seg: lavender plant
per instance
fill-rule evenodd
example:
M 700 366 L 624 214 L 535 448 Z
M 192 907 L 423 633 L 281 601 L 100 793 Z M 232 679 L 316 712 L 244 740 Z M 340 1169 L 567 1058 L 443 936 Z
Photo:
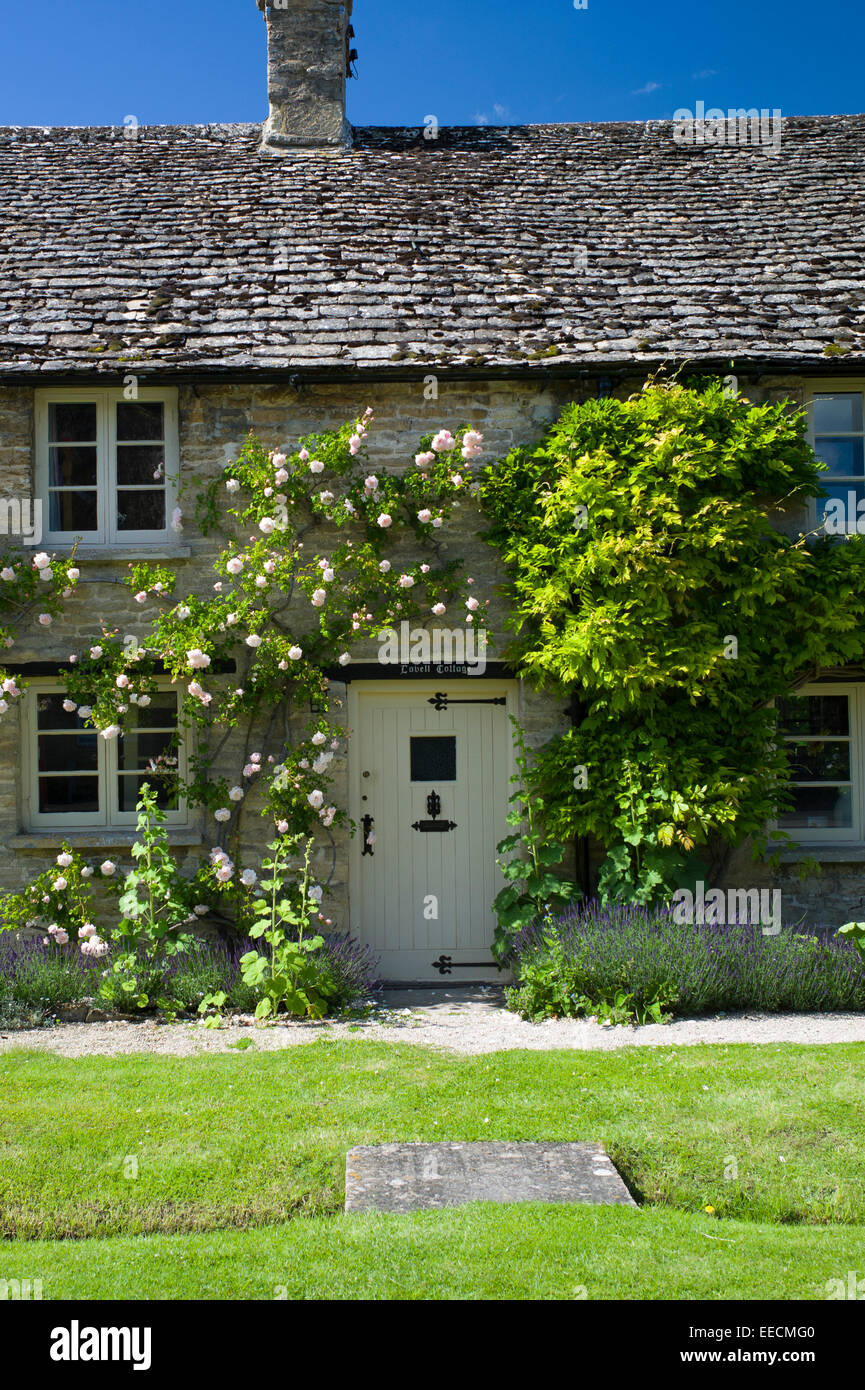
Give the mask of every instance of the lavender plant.
M 600 1011 L 621 990 L 630 996 L 631 1013 L 637 1018 L 657 1001 L 678 1016 L 744 1009 L 799 1012 L 865 1011 L 865 962 L 853 946 L 824 929 L 806 933 L 786 927 L 776 936 L 764 936 L 758 925 L 678 925 L 669 909 L 590 903 L 549 923 L 536 923 L 522 930 L 509 955 L 515 982 L 508 994 L 509 1006 L 527 1017 L 577 1016 Z

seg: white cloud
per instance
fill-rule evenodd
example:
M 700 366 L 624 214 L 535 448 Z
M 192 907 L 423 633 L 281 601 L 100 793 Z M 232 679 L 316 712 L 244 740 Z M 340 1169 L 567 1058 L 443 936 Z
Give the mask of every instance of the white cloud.
M 661 88 L 662 84 L 654 81 L 648 81 L 645 86 L 633 92 L 632 95 L 646 95 L 651 94 Z

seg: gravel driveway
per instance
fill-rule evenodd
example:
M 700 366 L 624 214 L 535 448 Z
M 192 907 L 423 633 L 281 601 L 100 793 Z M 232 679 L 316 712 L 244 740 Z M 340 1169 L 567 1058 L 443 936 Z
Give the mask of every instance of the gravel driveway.
M 64 1024 L 53 1028 L 0 1034 L 0 1051 L 22 1048 L 44 1049 L 66 1056 L 116 1055 L 143 1052 L 180 1056 L 235 1050 L 240 1039 L 251 1039 L 256 1050 L 271 1051 L 320 1039 L 395 1041 L 439 1048 L 462 1054 L 480 1054 L 513 1049 L 542 1050 L 614 1050 L 622 1047 L 746 1043 L 807 1043 L 865 1042 L 865 1014 L 733 1014 L 640 1027 L 605 1027 L 586 1020 L 557 1020 L 532 1025 L 504 1009 L 502 991 L 494 987 L 466 987 L 449 989 L 386 991 L 382 1002 L 356 1021 L 312 1023 L 295 1021 L 261 1027 L 235 1018 L 228 1027 L 217 1030 L 185 1023 L 162 1025 L 150 1021 Z

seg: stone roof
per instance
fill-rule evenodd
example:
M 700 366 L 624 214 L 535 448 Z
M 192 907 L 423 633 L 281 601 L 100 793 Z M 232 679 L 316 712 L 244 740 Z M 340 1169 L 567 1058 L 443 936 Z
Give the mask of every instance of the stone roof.
M 750 148 L 676 144 L 670 122 L 440 129 L 437 141 L 417 129 L 360 128 L 350 153 L 333 157 L 268 158 L 259 154 L 259 126 L 142 127 L 133 141 L 119 128 L 0 128 L 0 379 L 39 374 L 147 369 L 186 374 L 273 372 L 402 374 L 430 369 L 554 370 L 677 359 L 770 361 L 784 367 L 833 362 L 844 369 L 865 362 L 865 115 L 788 118 L 778 154 Z

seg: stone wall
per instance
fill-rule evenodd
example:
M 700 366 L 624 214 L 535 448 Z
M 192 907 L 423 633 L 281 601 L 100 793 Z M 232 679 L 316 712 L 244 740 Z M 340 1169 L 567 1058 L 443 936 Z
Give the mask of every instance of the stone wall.
M 419 437 L 435 428 L 470 423 L 484 432 L 488 458 L 501 455 L 515 444 L 531 444 L 577 390 L 573 384 L 544 389 L 501 383 L 455 386 L 442 384 L 438 401 L 426 399 L 423 383 L 371 387 L 323 386 L 296 391 L 284 386 L 184 386 L 179 393 L 181 479 L 191 489 L 217 474 L 238 452 L 251 429 L 270 447 L 293 447 L 305 433 L 338 426 L 372 404 L 377 418 L 368 439 L 371 468 L 411 468 Z M 48 632 L 35 626 L 21 633 L 8 657 L 16 662 L 68 662 L 69 654 L 91 643 L 103 623 L 139 637 L 144 633 L 143 613 L 122 583 L 126 565 L 142 552 L 125 549 L 111 553 L 81 552 L 81 582 L 63 617 Z M 20 715 L 14 707 L 0 722 L 0 888 L 19 888 L 54 860 L 59 835 L 33 830 L 24 823 Z M 23 387 L 0 390 L 0 488 L 11 495 L 32 495 L 33 392 Z M 495 552 L 478 538 L 478 516 L 466 503 L 448 528 L 444 554 L 463 559 L 477 595 L 492 598 L 490 625 L 493 641 L 488 660 L 498 659 L 504 608 L 495 588 L 503 577 Z M 184 497 L 184 531 L 172 556 L 179 575 L 177 594 L 210 592 L 215 541 L 202 536 L 195 528 L 191 495 Z M 519 704 L 530 743 L 536 747 L 567 726 L 563 698 L 551 699 L 524 688 Z M 317 869 L 335 890 L 335 922 L 343 926 L 347 919 L 348 840 L 344 832 L 337 832 L 333 842 L 323 840 L 317 853 Z M 276 751 L 274 729 L 266 749 L 264 727 L 249 736 L 239 730 L 228 739 L 213 770 L 236 783 L 249 751 Z M 258 815 L 262 807 L 252 791 L 243 804 L 240 853 L 247 862 L 257 865 L 273 827 Z M 83 830 L 67 836 L 98 862 L 108 854 L 122 862 L 131 832 Z M 213 824 L 192 811 L 189 828 L 170 832 L 189 869 L 213 842 Z M 348 753 L 342 752 L 331 767 L 337 804 L 347 805 Z M 345 718 L 346 685 L 334 682 L 335 719 Z M 378 646 L 372 641 L 353 650 L 356 661 L 375 661 Z M 305 542 L 312 549 L 325 542 L 313 532 Z M 308 714 L 296 719 L 297 731 L 305 727 Z
M 368 442 L 372 468 L 410 467 L 418 438 L 434 428 L 470 423 L 484 433 L 487 458 L 499 457 L 516 444 L 532 444 L 568 401 L 585 397 L 588 388 L 572 380 L 540 386 L 493 381 L 457 384 L 441 381 L 439 400 L 427 400 L 423 383 L 307 387 L 299 391 L 280 385 L 182 386 L 179 399 L 181 472 L 185 484 L 203 483 L 235 456 L 251 428 L 270 447 L 292 447 L 300 435 L 338 425 L 372 405 L 377 416 Z M 132 551 L 81 559 L 82 582 L 64 617 L 48 633 L 38 628 L 21 634 L 14 651 L 15 661 L 66 662 L 70 653 L 90 642 L 101 621 L 140 636 L 143 616 L 120 581 Z M 772 883 L 783 888 L 784 920 L 834 924 L 865 915 L 865 852 L 827 850 L 822 874 L 798 879 L 796 863 L 787 863 L 776 873 L 752 863 L 744 848 L 732 859 L 722 886 L 758 887 Z M 21 731 L 17 711 L 0 720 L 0 888 L 19 887 L 54 860 L 57 837 L 29 831 L 22 819 Z M 0 388 L 0 493 L 30 496 L 33 447 L 33 394 L 28 388 Z M 476 580 L 475 594 L 491 597 L 491 632 L 501 639 L 504 610 L 495 589 L 502 576 L 495 553 L 477 537 L 477 516 L 467 507 L 456 514 L 446 543 Z M 184 530 L 175 558 L 180 577 L 177 593 L 210 591 L 214 542 L 197 533 L 186 498 Z M 536 747 L 567 727 L 564 701 L 522 688 L 520 712 L 530 745 Z M 337 925 L 347 922 L 348 876 L 347 837 L 342 833 L 319 847 L 317 867 L 335 890 Z M 257 864 L 270 830 L 251 794 L 243 805 L 241 853 Z M 212 842 L 212 829 L 194 812 L 187 830 L 172 833 L 190 868 Z M 214 770 L 238 782 L 246 751 L 255 750 L 265 731 L 256 730 L 247 746 L 241 733 L 229 739 Z M 121 857 L 132 836 L 121 832 L 83 832 L 75 838 L 95 857 Z M 740 378 L 740 387 L 754 400 L 801 394 L 803 383 L 778 377 L 750 383 Z M 333 764 L 335 797 L 345 806 L 347 799 L 347 753 L 341 753 Z M 375 660 L 376 647 L 371 643 L 352 652 L 356 660 Z M 780 524 L 801 530 L 803 517 L 790 514 Z M 598 845 L 591 848 L 592 873 L 603 855 Z M 346 702 L 346 686 L 334 683 L 334 698 Z M 577 863 L 571 846 L 566 865 L 572 873 Z M 641 384 L 637 378 L 619 388 L 623 394 Z M 820 850 L 802 851 L 820 858 Z

